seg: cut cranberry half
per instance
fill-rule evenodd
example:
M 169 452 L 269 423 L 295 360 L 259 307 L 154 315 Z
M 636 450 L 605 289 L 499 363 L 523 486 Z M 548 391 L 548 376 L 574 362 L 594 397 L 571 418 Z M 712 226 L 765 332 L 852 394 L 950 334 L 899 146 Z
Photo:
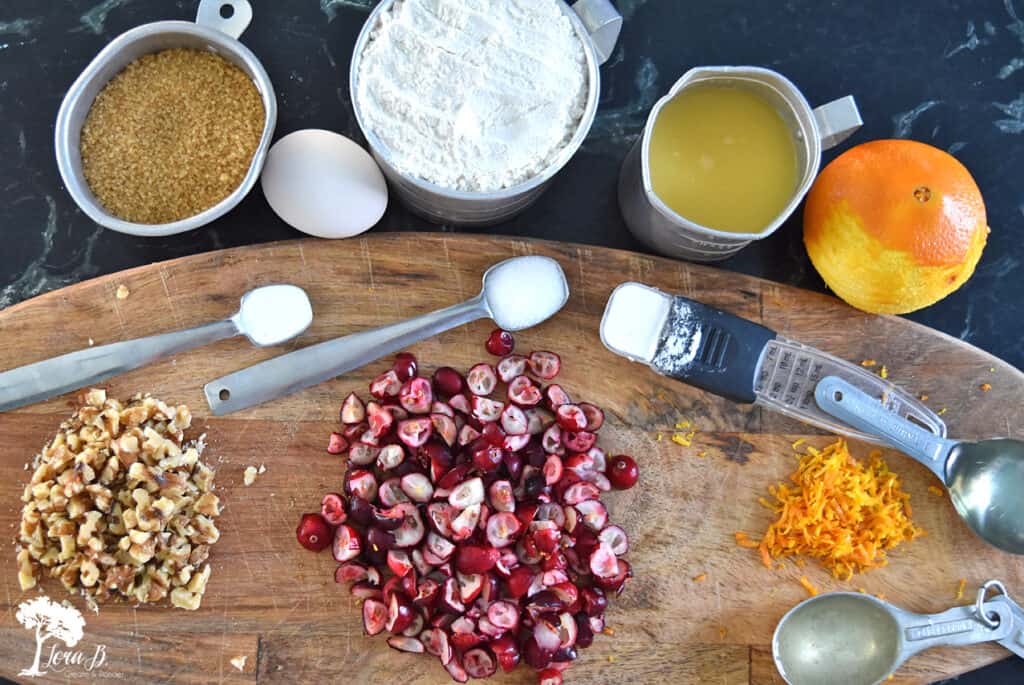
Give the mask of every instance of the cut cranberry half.
M 430 437 L 433 431 L 432 420 L 428 417 L 420 417 L 422 418 L 410 419 L 399 422 L 398 427 L 398 438 L 405 444 L 411 448 L 415 449 L 425 444 Z
M 556 419 L 559 425 L 566 431 L 575 432 L 587 429 L 587 419 L 583 410 L 577 405 L 569 403 L 558 406 L 556 410 Z
M 370 393 L 375 397 L 380 399 L 397 396 L 401 387 L 402 383 L 397 374 L 391 370 L 374 379 L 370 385 Z
M 539 680 L 539 685 L 563 685 L 563 680 L 561 672 L 553 668 L 547 668 L 539 672 L 538 676 Z
M 413 378 L 402 385 L 399 395 L 399 399 L 402 407 L 411 414 L 426 414 L 430 412 L 430 408 L 433 401 L 433 392 L 430 382 L 422 378 Z
M 492 331 L 488 337 L 485 346 L 488 352 L 496 356 L 503 356 L 508 355 L 513 351 L 515 344 L 513 335 L 509 332 L 503 329 L 497 328 Z
M 562 439 L 565 446 L 569 451 L 581 453 L 586 452 L 593 447 L 596 440 L 596 434 L 588 431 L 581 430 L 576 432 L 568 431 L 563 431 L 562 435 Z
M 460 484 L 454 488 L 449 496 L 449 503 L 454 507 L 461 510 L 482 503 L 484 499 L 484 487 L 481 478 L 472 478 Z
M 488 364 L 482 363 L 474 366 L 470 369 L 466 377 L 467 385 L 471 393 L 477 396 L 489 396 L 494 389 L 497 383 L 497 377 L 494 368 Z
M 346 490 L 353 495 L 368 502 L 372 502 L 376 499 L 378 491 L 378 485 L 375 476 L 371 471 L 363 469 L 355 469 L 349 471 L 346 478 Z
M 390 597 L 387 620 L 385 626 L 388 631 L 395 633 L 400 633 L 411 625 L 415 614 L 415 609 L 408 598 L 398 592 L 393 592 Z
M 548 351 L 534 351 L 529 355 L 528 362 L 529 367 L 532 373 L 540 378 L 547 380 L 553 379 L 560 372 L 561 362 L 559 355 Z
M 362 550 L 362 544 L 359 535 L 355 529 L 351 526 L 343 524 L 335 528 L 332 550 L 333 555 L 336 561 L 341 562 L 347 562 L 356 558 Z
M 330 454 L 335 455 L 343 453 L 349 446 L 348 440 L 340 433 L 336 432 L 332 432 L 330 435 L 328 444 L 326 451 Z
M 540 389 L 534 383 L 530 378 L 524 375 L 521 375 L 516 377 L 508 384 L 507 395 L 510 401 L 522 407 L 531 407 L 540 403 L 542 396 Z
M 484 397 L 473 395 L 471 402 L 473 417 L 482 422 L 494 422 L 499 420 L 504 407 L 504 403 Z
M 490 506 L 497 512 L 514 512 L 516 503 L 511 483 L 507 480 L 496 480 L 490 485 L 488 490 Z
M 362 400 L 354 392 L 349 394 L 343 403 L 340 412 L 340 418 L 343 424 L 357 424 L 363 421 L 365 417 L 365 406 Z
M 463 657 L 463 665 L 467 674 L 471 677 L 481 679 L 493 676 L 497 669 L 496 660 L 488 651 L 482 648 L 475 648 L 466 651 Z
M 302 514 L 296 532 L 297 538 L 300 544 L 307 549 L 317 552 L 323 550 L 332 543 L 332 533 L 330 525 L 320 514 L 312 513 Z
M 388 618 L 388 608 L 383 602 L 377 599 L 366 599 L 363 604 L 362 610 L 365 634 L 372 636 L 381 633 L 385 628 Z
M 522 529 L 522 525 L 519 520 L 514 514 L 506 512 L 500 512 L 489 517 L 486 527 L 487 542 L 494 548 L 499 549 L 508 546 L 514 542 Z
M 602 543 L 606 543 L 617 557 L 623 556 L 628 552 L 629 546 L 628 536 L 621 527 L 615 525 L 611 525 L 603 528 L 599 533 L 598 538 Z
M 554 411 L 560 406 L 566 404 L 571 403 L 570 397 L 560 385 L 553 384 L 546 387 L 543 392 L 544 399 L 548 408 Z
M 321 511 L 321 515 L 328 524 L 335 526 L 345 523 L 347 516 L 346 505 L 341 495 L 334 493 L 326 493 L 322 500 Z
M 578 405 L 586 417 L 586 429 L 592 432 L 598 431 L 604 423 L 605 418 L 603 410 L 593 404 L 586 402 L 582 402 Z
M 513 404 L 509 404 L 503 410 L 500 418 L 501 422 L 501 426 L 505 433 L 509 435 L 525 435 L 528 431 L 528 421 L 526 416 L 522 409 Z
M 528 365 L 528 359 L 522 355 L 510 354 L 499 361 L 496 368 L 498 375 L 502 382 L 509 383 L 515 378 L 524 374 Z
M 455 444 L 457 436 L 457 427 L 453 417 L 440 413 L 432 413 L 430 416 L 435 433 L 450 447 Z
M 385 470 L 389 470 L 394 469 L 404 461 L 405 455 L 405 450 L 399 445 L 398 444 L 387 445 L 381 448 L 377 456 L 377 462 L 380 467 Z

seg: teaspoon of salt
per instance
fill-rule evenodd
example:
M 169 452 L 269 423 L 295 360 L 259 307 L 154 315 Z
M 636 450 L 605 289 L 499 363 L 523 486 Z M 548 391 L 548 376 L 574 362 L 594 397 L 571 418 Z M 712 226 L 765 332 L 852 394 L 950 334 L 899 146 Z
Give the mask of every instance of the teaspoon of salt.
M 208 403 L 214 415 L 224 415 L 279 398 L 339 376 L 429 337 L 481 318 L 489 318 L 506 330 L 517 331 L 539 324 L 559 311 L 568 300 L 569 290 L 565 274 L 556 260 L 541 255 L 510 258 L 493 266 L 483 275 L 483 286 L 479 295 L 465 302 L 403 321 L 327 341 L 286 354 L 211 381 L 203 388 Z

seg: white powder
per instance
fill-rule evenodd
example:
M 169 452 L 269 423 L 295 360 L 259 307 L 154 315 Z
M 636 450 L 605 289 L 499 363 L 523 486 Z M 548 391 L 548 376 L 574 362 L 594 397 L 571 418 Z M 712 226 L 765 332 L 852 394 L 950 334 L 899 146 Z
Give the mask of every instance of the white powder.
M 540 323 L 557 313 L 565 303 L 569 294 L 567 282 L 564 273 L 556 260 L 540 256 L 525 256 L 507 260 L 496 265 L 488 272 L 485 283 L 486 299 L 494 321 L 502 328 L 513 331 L 524 329 Z
M 649 364 L 655 357 L 665 323 L 668 317 L 672 300 L 669 296 L 657 290 L 638 283 L 629 282 L 616 287 L 608 301 L 600 327 L 601 340 L 609 350 L 635 361 L 641 361 Z
M 581 40 L 555 0 L 398 0 L 373 29 L 358 72 L 357 96 L 365 122 L 389 150 L 392 162 L 403 172 L 447 188 L 479 192 L 494 191 L 523 183 L 547 168 L 577 130 L 587 99 L 587 64 Z

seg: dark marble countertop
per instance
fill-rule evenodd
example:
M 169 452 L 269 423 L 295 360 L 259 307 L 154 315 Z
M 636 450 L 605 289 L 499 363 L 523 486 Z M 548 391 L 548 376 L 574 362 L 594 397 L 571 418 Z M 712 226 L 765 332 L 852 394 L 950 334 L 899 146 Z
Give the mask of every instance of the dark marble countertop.
M 1024 369 L 1024 297 L 1018 288 L 1024 275 L 1024 185 L 1024 1 L 986 0 L 940 2 L 876 0 L 825 3 L 809 0 L 682 2 L 675 0 L 617 0 L 626 21 L 617 51 L 603 68 L 600 107 L 593 130 L 580 151 L 536 205 L 509 223 L 482 231 L 578 242 L 644 251 L 622 225 L 614 192 L 621 159 L 644 125 L 648 109 L 684 71 L 695 65 L 756 64 L 779 70 L 795 82 L 814 105 L 851 93 L 856 96 L 866 125 L 847 143 L 824 156 L 823 164 L 851 144 L 886 137 L 916 138 L 952 152 L 972 171 L 986 199 L 992 233 L 975 276 L 954 295 L 909 317 L 976 345 Z M 135 238 L 99 228 L 76 208 L 59 181 L 52 145 L 55 114 L 66 89 L 95 54 L 122 31 L 153 20 L 194 18 L 197 1 L 123 0 L 0 0 L 0 227 L 5 247 L 0 253 L 0 308 L 87 278 L 146 263 L 227 247 L 300 236 L 274 216 L 257 187 L 236 210 L 208 227 L 186 234 L 158 239 Z M 276 88 L 280 107 L 277 136 L 308 127 L 332 129 L 360 140 L 348 96 L 347 71 L 352 45 L 374 0 L 309 0 L 300 3 L 253 0 L 256 16 L 242 39 L 262 60 Z M 775 234 L 719 266 L 815 290 L 824 290 L 803 249 L 799 214 Z M 962 683 L 1022 682 L 1024 662 L 1011 661 L 958 680 Z M 415 218 L 395 203 L 376 230 L 443 230 Z

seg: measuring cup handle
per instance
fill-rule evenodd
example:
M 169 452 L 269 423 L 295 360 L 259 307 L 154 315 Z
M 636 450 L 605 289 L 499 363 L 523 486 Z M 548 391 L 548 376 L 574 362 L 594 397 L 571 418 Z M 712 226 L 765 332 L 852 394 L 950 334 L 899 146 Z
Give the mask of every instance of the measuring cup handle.
M 921 615 L 895 609 L 894 615 L 901 630 L 901 661 L 929 648 L 944 646 L 965 646 L 993 641 L 1002 641 L 1012 633 L 1014 620 L 1010 608 L 1003 602 L 986 602 L 984 606 L 987 613 L 998 617 L 996 625 L 990 627 L 977 618 L 974 605 L 957 607 L 937 614 Z
M 835 376 L 826 376 L 815 387 L 815 400 L 823 411 L 860 430 L 877 435 L 891 445 L 927 466 L 945 483 L 945 469 L 946 457 L 957 442 L 940 438 L 887 410 L 878 398 L 873 398 L 846 381 Z
M 863 122 L 853 96 L 846 96 L 813 109 L 813 112 L 818 129 L 822 149 L 827 150 L 837 145 L 846 139 L 862 126 Z
M 248 0 L 201 0 L 195 22 L 200 25 L 215 29 L 232 37 L 238 39 L 249 25 L 253 17 L 253 10 Z
M 589 35 L 597 56 L 599 66 L 603 65 L 610 57 L 613 52 L 620 34 L 623 22 L 622 17 L 610 0 L 579 0 L 570 7 L 581 20 Z

